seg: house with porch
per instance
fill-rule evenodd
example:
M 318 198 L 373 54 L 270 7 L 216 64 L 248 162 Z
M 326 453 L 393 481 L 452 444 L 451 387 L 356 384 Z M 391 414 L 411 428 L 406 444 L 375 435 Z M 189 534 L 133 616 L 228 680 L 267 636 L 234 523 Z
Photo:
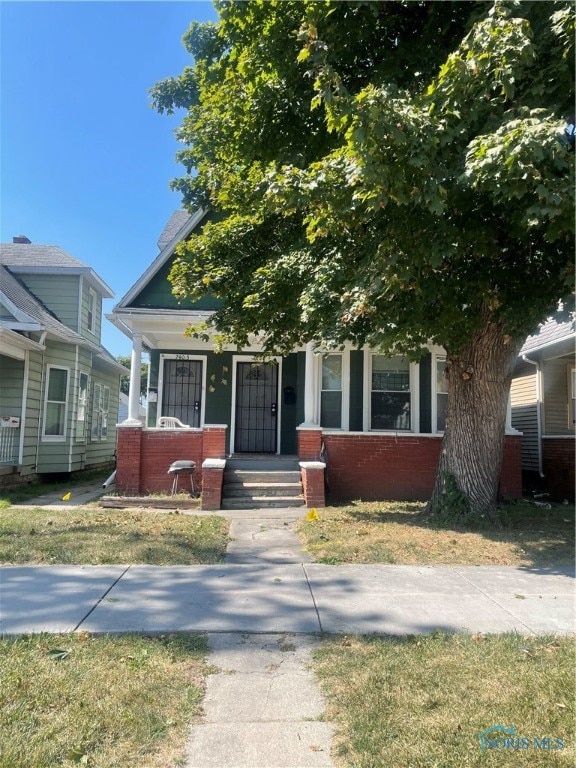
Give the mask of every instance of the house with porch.
M 93 270 L 56 246 L 32 244 L 26 236 L 19 236 L 10 244 L 0 244 L 0 485 L 11 486 L 35 481 L 39 476 L 59 475 L 113 466 L 115 459 L 117 415 L 121 373 L 127 373 L 101 344 L 102 298 L 113 297 L 112 291 Z
M 442 438 L 446 406 L 445 351 L 431 346 L 417 364 L 402 357 L 385 356 L 376 349 L 347 347 L 339 351 L 318 349 L 312 342 L 276 360 L 261 362 L 257 343 L 245 350 L 229 349 L 215 354 L 211 342 L 185 337 L 186 326 L 206 320 L 218 306 L 217 300 L 208 298 L 195 303 L 175 299 L 168 278 L 177 244 L 201 228 L 207 213 L 200 210 L 191 215 L 178 210 L 172 217 L 158 241 L 159 254 L 108 316 L 112 322 L 132 339 L 132 369 L 128 419 L 118 428 L 118 468 L 115 485 L 121 494 L 168 492 L 172 483 L 167 471 L 173 461 L 190 460 L 196 463 L 196 483 L 201 483 L 203 508 L 296 503 L 286 492 L 296 484 L 302 501 L 311 507 L 324 505 L 326 491 L 331 499 L 427 499 L 433 487 Z M 501 483 L 502 493 L 513 497 L 521 494 L 519 437 L 509 424 Z M 143 348 L 150 354 L 146 420 L 138 417 L 140 364 Z
M 529 490 L 547 491 L 554 500 L 574 500 L 575 488 L 576 390 L 576 357 L 575 352 L 576 338 L 575 315 L 563 307 L 546 319 L 526 341 L 519 354 L 511 387 L 512 424 L 522 435 L 522 467 L 524 486 Z

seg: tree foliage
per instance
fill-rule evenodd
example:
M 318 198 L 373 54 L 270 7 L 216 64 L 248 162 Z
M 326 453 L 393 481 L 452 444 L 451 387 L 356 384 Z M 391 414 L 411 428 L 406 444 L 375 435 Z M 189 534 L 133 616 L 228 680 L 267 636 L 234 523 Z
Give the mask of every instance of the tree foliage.
M 188 173 L 174 182 L 190 207 L 209 206 L 221 215 L 183 246 L 171 277 L 177 294 L 198 298 L 209 292 L 226 300 L 214 320 L 223 340 L 245 344 L 250 333 L 258 333 L 269 351 L 286 351 L 299 342 L 317 338 L 336 345 L 346 340 L 412 353 L 429 341 L 457 350 L 486 319 L 501 322 L 511 337 L 525 336 L 557 299 L 569 290 L 573 269 L 573 158 L 560 138 L 573 104 L 573 12 L 571 3 L 496 2 L 251 2 L 219 2 L 219 24 L 192 25 L 183 40 L 195 62 L 178 77 L 159 83 L 152 92 L 158 110 L 188 109 L 177 136 L 187 146 L 178 154 Z

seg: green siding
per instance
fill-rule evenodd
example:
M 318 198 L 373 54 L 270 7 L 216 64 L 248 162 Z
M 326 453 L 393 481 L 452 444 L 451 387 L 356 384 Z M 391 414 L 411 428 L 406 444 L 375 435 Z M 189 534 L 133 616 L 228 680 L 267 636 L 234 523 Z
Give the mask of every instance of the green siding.
M 18 276 L 27 287 L 62 323 L 73 330 L 78 331 L 79 288 L 80 276 L 70 275 L 32 274 L 18 274 Z
M 364 376 L 364 353 L 360 350 L 352 350 L 350 353 L 350 400 L 349 427 L 350 431 L 363 431 L 363 398 Z
M 42 390 L 43 386 L 44 355 L 39 352 L 29 352 L 28 381 L 24 426 L 25 430 L 23 448 L 22 474 L 28 474 L 36 472 L 36 460 L 39 447 L 39 426 L 42 412 L 41 403 Z
M 219 308 L 222 304 L 221 300 L 211 297 L 205 297 L 195 303 L 187 299 L 180 301 L 172 294 L 172 285 L 167 278 L 174 262 L 174 257 L 164 264 L 149 282 L 140 292 L 129 306 L 144 308 L 195 309 L 210 310 Z
M 420 433 L 432 433 L 432 415 L 431 408 L 432 386 L 432 358 L 430 354 L 425 354 L 420 361 Z
M 298 407 L 298 399 L 297 395 L 298 381 L 298 363 L 297 354 L 290 354 L 283 360 L 282 369 L 282 376 L 280 396 L 281 408 L 281 423 L 280 450 L 281 454 L 290 455 L 295 455 L 297 452 L 297 447 L 296 426 L 300 423 L 297 419 Z M 291 389 L 296 396 L 295 400 L 291 403 L 292 396 Z
M 25 364 L 23 360 L 19 360 L 2 355 L 0 355 L 0 369 L 1 375 L 0 398 L 0 416 L 4 417 L 9 416 L 21 417 L 22 413 L 22 400 L 24 377 L 24 370 Z
M 116 440 L 116 428 L 118 413 L 119 389 L 119 375 L 114 372 L 107 372 L 93 369 L 89 385 L 88 410 L 86 449 L 84 466 L 88 467 L 106 462 L 113 462 L 115 458 Z M 93 398 L 96 383 L 103 387 L 108 387 L 110 391 L 108 413 L 108 429 L 106 438 L 92 438 Z M 82 466 L 74 467 L 80 469 Z

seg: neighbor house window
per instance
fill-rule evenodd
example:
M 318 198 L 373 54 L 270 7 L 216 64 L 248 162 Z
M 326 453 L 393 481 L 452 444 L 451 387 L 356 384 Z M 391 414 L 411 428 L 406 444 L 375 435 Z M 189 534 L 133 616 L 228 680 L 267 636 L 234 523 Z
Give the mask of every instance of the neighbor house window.
M 79 376 L 78 393 L 76 428 L 76 439 L 81 440 L 85 438 L 86 432 L 86 422 L 88 399 L 88 375 L 81 372 Z
M 96 296 L 95 292 L 91 289 L 89 289 L 88 296 L 88 316 L 87 314 L 88 330 L 94 334 L 96 327 Z
M 436 359 L 436 432 L 442 432 L 445 430 L 446 418 L 446 412 L 448 396 L 446 373 L 446 359 L 438 357 Z
M 67 369 L 48 365 L 47 370 L 46 393 L 44 416 L 44 425 L 43 436 L 48 439 L 61 440 L 65 440 L 66 430 L 67 401 L 69 369 Z
M 328 428 L 341 428 L 342 424 L 342 393 L 343 371 L 343 360 L 341 354 L 331 354 L 322 358 L 321 398 L 320 409 L 320 426 Z
M 109 387 L 98 384 L 94 384 L 93 391 L 92 416 L 91 435 L 91 440 L 106 440 L 108 437 L 108 417 L 110 397 L 110 391 Z
M 371 411 L 370 428 L 377 430 L 410 430 L 411 423 L 410 362 L 404 357 L 389 358 L 382 355 L 372 355 L 371 382 Z

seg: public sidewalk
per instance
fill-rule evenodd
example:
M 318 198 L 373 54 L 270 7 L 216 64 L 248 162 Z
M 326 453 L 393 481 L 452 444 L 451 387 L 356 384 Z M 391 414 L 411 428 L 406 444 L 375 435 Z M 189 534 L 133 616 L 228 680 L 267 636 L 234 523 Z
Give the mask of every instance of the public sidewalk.
M 95 633 L 196 631 L 201 632 L 284 633 L 362 633 L 417 634 L 440 630 L 490 633 L 515 631 L 523 634 L 574 633 L 574 580 L 568 568 L 552 570 L 486 566 L 323 565 L 314 563 L 255 563 L 184 566 L 12 566 L 0 568 L 0 633 L 7 634 L 82 631 Z

